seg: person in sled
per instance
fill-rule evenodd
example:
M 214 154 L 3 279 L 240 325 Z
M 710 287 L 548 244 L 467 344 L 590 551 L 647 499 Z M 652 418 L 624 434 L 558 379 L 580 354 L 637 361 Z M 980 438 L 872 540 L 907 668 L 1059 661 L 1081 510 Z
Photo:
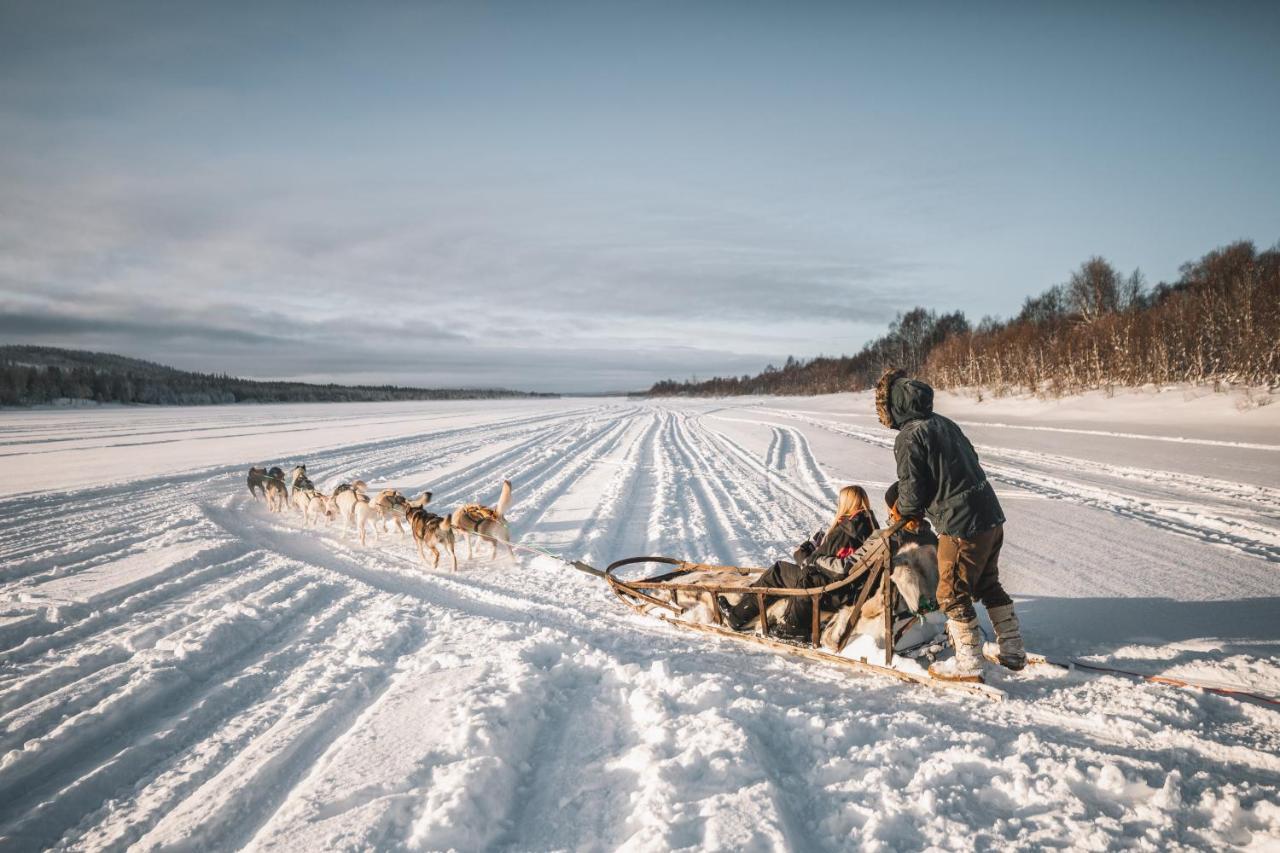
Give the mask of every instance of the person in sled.
M 974 599 L 981 600 L 991 618 L 999 647 L 998 659 L 1007 669 L 1022 670 L 1027 658 L 1012 601 L 1000 583 L 997 560 L 1002 546 L 1004 516 L 998 500 L 985 475 L 973 446 L 953 421 L 933 412 L 933 388 L 924 382 L 907 377 L 902 370 L 889 369 L 878 380 L 875 396 L 877 413 L 882 424 L 898 432 L 894 448 L 898 479 L 897 511 L 905 518 L 920 518 L 927 514 L 938 529 L 939 581 L 937 595 L 939 606 L 948 615 L 947 629 L 955 649 L 955 658 L 929 666 L 930 675 L 951 680 L 982 681 L 984 658 Z
M 800 545 L 794 553 L 794 561 L 777 561 L 751 585 L 757 587 L 804 589 L 818 587 L 843 579 L 848 572 L 849 560 L 878 526 L 866 493 L 861 486 L 851 485 L 840 489 L 834 521 L 826 531 L 820 531 Z M 791 636 L 806 636 L 811 622 L 811 598 L 795 597 L 790 599 L 785 613 L 776 627 L 779 634 Z M 731 605 L 723 595 L 718 598 L 725 622 L 735 630 L 743 630 L 759 613 L 759 600 L 757 595 L 743 595 L 737 603 Z M 766 598 L 766 608 L 776 599 Z

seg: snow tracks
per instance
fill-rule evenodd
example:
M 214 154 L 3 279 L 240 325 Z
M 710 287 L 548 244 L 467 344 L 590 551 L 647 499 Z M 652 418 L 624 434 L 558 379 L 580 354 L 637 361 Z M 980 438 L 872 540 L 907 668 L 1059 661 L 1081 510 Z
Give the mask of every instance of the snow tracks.
M 0 849 L 628 849 L 870 849 L 969 846 L 1213 847 L 1274 843 L 1280 836 L 1276 713 L 1207 694 L 1052 671 L 999 678 L 1012 699 L 998 707 L 692 637 L 621 608 L 602 584 L 545 557 L 463 559 L 460 573 L 427 570 L 394 528 L 363 549 L 339 523 L 307 531 L 294 514 L 271 515 L 245 493 L 243 464 L 0 501 Z M 304 462 L 322 490 L 356 477 L 411 493 L 431 489 L 438 512 L 475 499 L 493 503 L 503 477 L 516 487 L 510 517 L 518 540 L 598 563 L 642 553 L 766 565 L 826 520 L 838 483 L 827 472 L 867 440 L 844 435 L 839 458 L 818 455 L 812 440 L 830 425 L 715 405 L 586 401 L 495 410 L 484 422 L 452 420 L 443 403 L 415 432 L 371 439 L 354 429 L 347 443 L 294 457 L 283 438 L 270 462 Z M 998 475 L 1026 490 L 1054 488 L 1040 460 L 997 459 Z M 1274 677 L 1274 664 L 1254 657 L 1259 677 Z M 1266 543 L 1236 551 L 1267 561 Z M 1126 523 L 1151 525 L 1136 509 Z

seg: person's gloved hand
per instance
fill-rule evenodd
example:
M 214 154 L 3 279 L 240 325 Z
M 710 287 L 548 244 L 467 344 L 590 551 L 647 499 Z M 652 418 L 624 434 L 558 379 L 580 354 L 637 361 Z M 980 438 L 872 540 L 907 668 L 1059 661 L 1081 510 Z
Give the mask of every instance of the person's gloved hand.
M 816 550 L 814 543 L 807 540 L 799 545 L 793 553 L 793 558 L 797 564 L 803 564 Z

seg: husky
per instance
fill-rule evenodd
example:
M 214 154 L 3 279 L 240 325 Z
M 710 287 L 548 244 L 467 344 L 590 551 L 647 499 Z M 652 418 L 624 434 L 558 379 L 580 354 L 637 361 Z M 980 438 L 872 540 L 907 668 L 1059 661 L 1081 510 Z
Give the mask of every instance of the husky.
M 265 490 L 265 481 L 268 475 L 266 467 L 250 467 L 248 472 L 247 479 L 248 490 L 253 498 L 258 499 L 265 499 L 266 495 Z
M 336 487 L 332 493 L 331 500 L 335 513 L 340 514 L 344 522 L 344 528 L 351 526 L 354 520 L 353 512 L 357 504 L 368 501 L 368 497 L 364 495 L 367 487 L 363 480 L 357 480 L 352 483 L 343 483 Z
M 514 551 L 510 543 L 510 528 L 505 516 L 511 502 L 512 487 L 509 480 L 504 480 L 497 506 L 492 508 L 478 504 L 468 504 L 456 510 L 451 516 L 452 527 L 462 532 L 467 540 L 469 558 L 473 558 L 473 541 L 476 537 L 487 539 L 493 543 L 492 557 L 497 558 L 499 542 L 505 544 L 510 555 L 514 560 Z
M 440 557 L 438 546 L 443 545 L 451 557 L 452 571 L 456 572 L 458 568 L 453 527 L 449 517 L 436 515 L 423 509 L 421 504 L 414 506 L 411 501 L 406 517 L 421 559 L 426 563 L 425 549 L 429 549 L 433 555 L 432 569 L 438 568 Z
M 404 528 L 398 523 L 398 514 L 404 512 L 408 502 L 402 494 L 393 489 L 383 489 L 371 498 L 364 497 L 352 506 L 352 517 L 358 533 L 361 545 L 366 543 L 366 527 L 372 527 L 376 538 L 378 534 L 378 522 L 381 521 L 383 532 L 388 532 L 386 522 L 388 515 L 397 519 L 397 526 L 403 536 Z M 429 496 L 424 494 L 424 498 L 417 506 L 421 506 Z
M 410 507 L 416 507 L 420 508 L 430 502 L 432 496 L 432 492 L 423 492 L 420 497 L 411 501 L 406 499 L 404 495 L 394 490 L 384 490 L 369 503 L 376 517 L 382 523 L 382 532 L 389 532 L 388 521 L 393 522 L 402 537 L 406 530 L 400 521 Z
M 336 516 L 331 498 L 313 490 L 307 500 L 304 509 L 304 526 L 311 527 L 313 519 L 318 526 L 322 515 L 328 523 Z
M 314 485 L 307 475 L 305 463 L 295 467 L 290 473 L 290 482 L 292 491 L 303 490 L 309 490 L 314 491 Z
M 268 508 L 272 512 L 281 512 L 287 508 L 289 499 L 283 476 L 277 478 L 268 476 L 263 482 L 264 492 Z
M 290 497 L 290 504 L 302 514 L 305 522 L 310 512 L 309 508 L 313 499 L 321 495 L 307 475 L 305 465 L 299 465 L 290 472 L 290 479 L 292 486 Z
M 378 526 L 381 521 L 381 532 L 390 532 L 386 521 L 393 520 L 401 536 L 406 532 L 399 519 L 412 507 L 420 508 L 431 500 L 431 492 L 425 492 L 418 498 L 411 501 L 398 491 L 393 489 L 384 489 L 371 498 L 361 495 L 359 501 L 352 506 L 352 519 L 357 529 L 361 544 L 365 544 L 366 539 L 365 534 L 367 526 L 374 530 L 375 537 L 379 534 Z

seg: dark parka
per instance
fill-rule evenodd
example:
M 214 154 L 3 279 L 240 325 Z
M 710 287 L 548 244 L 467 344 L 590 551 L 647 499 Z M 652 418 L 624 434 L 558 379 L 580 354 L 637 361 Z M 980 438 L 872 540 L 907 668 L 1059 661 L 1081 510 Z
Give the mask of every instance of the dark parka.
M 997 498 L 987 479 L 972 445 L 957 425 L 949 419 L 933 412 L 933 389 L 924 382 L 909 378 L 900 370 L 890 370 L 882 376 L 876 387 L 877 412 L 883 425 L 899 431 L 894 448 L 899 483 L 898 512 L 905 517 L 919 517 L 927 513 L 941 535 L 964 539 L 1004 523 L 1005 518 Z
M 817 534 L 809 541 L 817 546 L 802 561 L 803 565 L 813 568 L 824 576 L 819 585 L 823 585 L 841 580 L 848 574 L 852 557 L 874 531 L 876 527 L 874 517 L 866 510 L 852 516 L 841 518 L 829 532 Z
M 777 562 L 753 585 L 798 588 L 812 588 L 826 585 L 844 579 L 848 574 L 854 555 L 875 529 L 874 519 L 867 510 L 841 519 L 829 532 L 817 534 L 797 551 L 797 565 Z M 788 600 L 786 609 L 778 626 L 780 634 L 807 637 L 811 624 L 811 600 L 806 597 L 793 597 Z M 824 597 L 824 607 L 839 607 L 852 601 L 866 581 L 866 577 Z M 743 616 L 759 612 L 752 596 L 747 596 L 746 609 L 740 612 Z

